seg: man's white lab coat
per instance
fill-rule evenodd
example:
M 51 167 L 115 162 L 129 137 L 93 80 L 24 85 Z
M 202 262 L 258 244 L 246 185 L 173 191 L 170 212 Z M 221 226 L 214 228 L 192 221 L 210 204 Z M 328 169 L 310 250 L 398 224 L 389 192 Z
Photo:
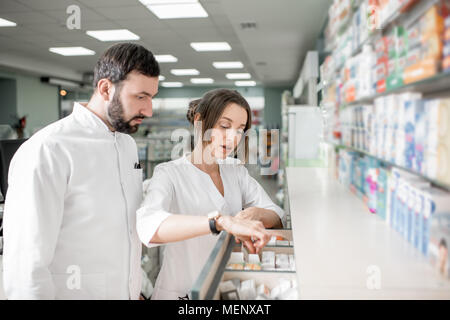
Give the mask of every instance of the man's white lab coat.
M 111 132 L 102 120 L 82 105 L 77 102 L 71 115 L 48 126 L 38 132 L 22 145 L 11 162 L 9 174 L 9 187 L 6 198 L 4 217 L 4 286 L 7 299 L 138 299 L 141 286 L 141 272 L 140 268 L 141 244 L 136 232 L 136 212 L 142 200 L 142 170 L 133 168 L 138 159 L 136 143 L 129 135 Z

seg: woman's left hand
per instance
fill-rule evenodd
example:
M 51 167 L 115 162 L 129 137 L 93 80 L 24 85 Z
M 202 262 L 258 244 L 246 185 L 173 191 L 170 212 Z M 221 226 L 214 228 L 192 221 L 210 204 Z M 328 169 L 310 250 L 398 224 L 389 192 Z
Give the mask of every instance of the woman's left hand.
M 253 220 L 260 221 L 262 222 L 261 215 L 261 209 L 256 207 L 249 207 L 239 212 L 235 217 L 237 218 L 249 220 Z

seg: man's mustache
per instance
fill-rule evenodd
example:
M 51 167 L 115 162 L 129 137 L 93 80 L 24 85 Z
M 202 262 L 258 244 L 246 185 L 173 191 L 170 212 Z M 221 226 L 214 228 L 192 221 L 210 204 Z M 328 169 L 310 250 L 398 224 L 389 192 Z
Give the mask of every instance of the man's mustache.
M 142 115 L 140 115 L 138 116 L 133 117 L 131 120 L 128 121 L 130 122 L 134 120 L 141 119 L 143 120 L 144 119 L 149 117 Z

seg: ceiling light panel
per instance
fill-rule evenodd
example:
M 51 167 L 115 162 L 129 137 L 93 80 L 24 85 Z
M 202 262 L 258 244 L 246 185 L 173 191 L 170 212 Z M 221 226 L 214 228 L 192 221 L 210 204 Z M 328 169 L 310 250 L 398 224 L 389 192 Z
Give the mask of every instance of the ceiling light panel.
M 212 51 L 229 51 L 231 50 L 231 46 L 226 42 L 194 42 L 190 44 L 193 49 L 199 52 Z
M 256 82 L 254 81 L 236 81 L 235 84 L 235 86 L 241 87 L 252 86 L 256 86 Z
M 244 67 L 243 63 L 239 61 L 225 61 L 221 62 L 213 62 L 213 66 L 217 69 L 240 69 Z
M 48 51 L 65 56 L 78 56 L 95 55 L 95 52 L 89 49 L 82 47 L 53 47 L 48 49 L 50 50 Z
M 200 73 L 197 69 L 173 69 L 170 71 L 173 75 L 180 76 L 197 75 L 201 74 Z
M 180 82 L 163 82 L 162 81 L 161 86 L 169 88 L 181 87 L 184 85 Z
M 143 4 L 154 14 L 160 19 L 171 19 L 194 18 L 203 18 L 208 17 L 208 14 L 201 4 L 196 0 L 138 0 Z
M 0 27 L 13 27 L 18 25 L 14 22 L 1 18 L 0 19 Z
M 155 55 L 155 59 L 160 63 L 173 63 L 178 61 L 178 60 L 175 56 L 168 54 L 164 55 Z
M 92 30 L 86 31 L 86 34 L 101 41 L 117 41 L 134 40 L 138 40 L 141 38 L 140 37 L 127 29 L 116 29 L 114 30 Z
M 210 78 L 193 78 L 189 80 L 192 82 L 190 83 L 197 84 L 210 84 L 214 83 L 214 79 Z
M 252 76 L 248 73 L 228 73 L 227 75 L 226 73 L 226 78 L 229 79 L 235 80 L 238 79 L 250 79 L 251 77 Z

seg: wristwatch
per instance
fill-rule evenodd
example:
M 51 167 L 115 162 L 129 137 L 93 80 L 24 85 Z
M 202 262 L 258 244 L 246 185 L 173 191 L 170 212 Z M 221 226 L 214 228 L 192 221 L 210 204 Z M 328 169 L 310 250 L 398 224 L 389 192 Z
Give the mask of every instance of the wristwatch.
M 212 234 L 217 235 L 221 232 L 219 231 L 218 231 L 216 227 L 216 223 L 217 219 L 221 216 L 219 212 L 217 211 L 215 211 L 208 214 L 209 226 Z

